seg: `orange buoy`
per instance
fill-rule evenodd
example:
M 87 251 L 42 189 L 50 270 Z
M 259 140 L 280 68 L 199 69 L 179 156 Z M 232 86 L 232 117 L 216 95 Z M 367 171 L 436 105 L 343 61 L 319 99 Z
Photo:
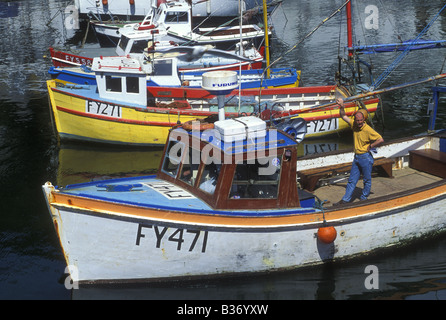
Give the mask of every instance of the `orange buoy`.
M 102 2 L 103 6 L 107 6 L 108 4 L 108 0 L 102 0 Z
M 328 227 L 323 227 L 319 228 L 317 233 L 318 239 L 319 239 L 324 243 L 329 244 L 333 242 L 336 238 L 337 237 L 337 233 L 336 229 L 332 226 L 326 226 Z
M 136 4 L 135 3 L 135 1 L 133 0 L 129 0 L 129 4 L 132 5 Z

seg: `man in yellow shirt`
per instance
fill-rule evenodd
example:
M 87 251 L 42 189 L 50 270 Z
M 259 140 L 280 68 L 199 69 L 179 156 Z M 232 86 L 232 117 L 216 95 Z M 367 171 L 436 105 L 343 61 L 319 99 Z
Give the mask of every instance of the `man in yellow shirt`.
M 384 142 L 383 137 L 379 134 L 365 122 L 365 117 L 363 113 L 358 111 L 354 115 L 354 120 L 347 116 L 344 109 L 344 100 L 340 98 L 335 101 L 340 107 L 340 115 L 343 120 L 349 124 L 353 131 L 354 149 L 355 154 L 345 194 L 342 199 L 337 204 L 347 203 L 351 201 L 353 192 L 362 173 L 363 177 L 364 187 L 359 200 L 366 200 L 370 194 L 371 188 L 371 176 L 374 160 L 371 154 L 371 149 L 375 148 L 379 145 Z

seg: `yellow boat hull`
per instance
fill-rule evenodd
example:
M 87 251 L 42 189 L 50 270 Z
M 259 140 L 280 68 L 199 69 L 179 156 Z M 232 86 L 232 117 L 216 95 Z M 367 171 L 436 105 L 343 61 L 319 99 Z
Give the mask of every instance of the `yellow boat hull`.
M 136 145 L 164 145 L 170 129 L 179 123 L 205 118 L 218 113 L 214 111 L 178 108 L 160 107 L 141 107 L 116 104 L 89 98 L 83 95 L 61 90 L 57 87 L 55 80 L 48 80 L 47 84 L 55 126 L 59 136 L 62 139 L 78 140 L 113 144 Z M 347 124 L 339 118 L 339 112 L 337 108 L 300 113 L 297 115 L 307 121 L 308 132 L 305 138 L 319 137 L 339 132 L 348 128 Z M 378 102 L 366 106 L 373 117 Z M 355 111 L 357 107 L 346 108 L 347 114 Z M 226 112 L 227 116 L 236 116 L 236 113 Z

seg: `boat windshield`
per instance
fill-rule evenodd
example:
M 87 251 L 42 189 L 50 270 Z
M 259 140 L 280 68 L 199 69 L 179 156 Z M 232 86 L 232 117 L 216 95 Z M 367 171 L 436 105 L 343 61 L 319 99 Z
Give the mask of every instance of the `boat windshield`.
M 179 179 L 187 183 L 188 184 L 193 186 L 196 180 L 200 163 L 200 155 L 199 151 L 194 150 L 194 149 L 190 147 L 186 149 L 180 174 Z
M 279 157 L 271 157 L 267 158 L 259 159 L 249 161 L 245 161 L 237 163 L 235 172 L 229 197 L 232 199 L 257 198 L 277 198 L 278 194 L 280 171 L 281 166 Z
M 154 22 L 158 22 L 162 13 L 165 8 L 164 6 L 159 6 L 154 15 L 152 21 Z
M 118 44 L 120 48 L 121 48 L 124 52 L 126 48 L 129 40 L 129 38 L 124 35 L 121 35 L 121 36 L 120 40 Z
M 172 61 L 171 59 L 165 60 L 161 60 L 157 59 L 154 63 L 154 75 L 159 76 L 170 76 L 173 74 L 173 70 L 172 72 L 173 66 Z
M 169 141 L 169 143 L 165 155 L 162 166 L 162 171 L 171 176 L 176 178 L 181 161 L 183 152 L 185 147 L 184 143 L 177 141 Z
M 146 49 L 148 45 L 148 40 L 146 39 L 142 40 L 134 40 L 134 41 L 130 50 L 130 53 L 143 53 L 144 51 L 144 49 Z
M 165 21 L 166 24 L 175 23 L 187 23 L 188 21 L 188 16 L 187 12 L 167 12 L 166 16 Z
M 208 158 L 204 166 L 203 172 L 202 172 L 198 186 L 201 190 L 206 192 L 210 194 L 214 193 L 221 168 L 222 165 L 216 160 L 211 157 L 209 158 Z

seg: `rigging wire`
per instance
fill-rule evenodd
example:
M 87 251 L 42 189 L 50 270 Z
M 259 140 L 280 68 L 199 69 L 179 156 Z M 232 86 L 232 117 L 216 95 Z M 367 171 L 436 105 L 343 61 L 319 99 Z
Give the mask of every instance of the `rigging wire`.
M 292 51 L 304 41 L 316 32 L 319 28 L 336 15 L 352 0 L 347 0 L 337 9 L 326 18 L 318 25 L 306 35 L 297 43 L 291 48 L 288 50 L 281 56 L 267 66 L 266 67 L 262 73 L 261 78 L 261 83 L 259 89 L 259 102 L 258 100 L 259 107 L 259 111 L 260 109 L 261 98 L 261 93 L 263 81 L 265 77 L 265 73 L 275 64 L 281 60 L 281 59 Z
M 446 7 L 445 4 L 443 7 L 426 26 L 419 34 L 393 62 L 389 66 L 377 79 L 371 86 L 370 91 L 372 91 L 380 87 L 386 79 L 396 68 L 407 55 L 411 50 L 411 49 L 418 41 L 429 29 L 439 16 Z
M 318 29 L 337 14 L 345 7 L 350 0 L 347 0 L 346 2 L 337 9 L 320 23 L 297 43 L 291 48 L 284 53 L 283 55 L 278 58 L 268 66 L 266 67 L 268 68 L 275 64 L 279 61 L 286 55 L 296 48 L 298 46 L 305 40 L 315 33 Z M 265 69 L 264 74 L 266 70 L 266 68 L 265 67 Z

